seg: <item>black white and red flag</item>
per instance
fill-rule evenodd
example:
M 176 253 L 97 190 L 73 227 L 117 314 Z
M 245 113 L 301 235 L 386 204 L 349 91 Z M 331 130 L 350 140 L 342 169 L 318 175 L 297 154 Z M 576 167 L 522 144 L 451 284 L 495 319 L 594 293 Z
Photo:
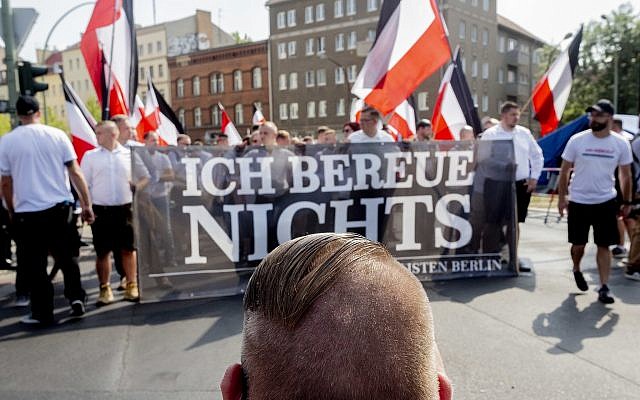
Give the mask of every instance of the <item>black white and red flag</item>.
M 382 7 L 376 34 L 376 39 L 352 88 L 352 93 L 363 100 L 367 104 L 377 109 L 383 114 L 388 114 L 412 94 L 415 89 L 450 58 L 450 48 L 445 27 L 438 10 L 435 0 L 385 0 Z
M 218 106 L 221 112 L 221 129 L 223 133 L 227 135 L 228 140 L 228 144 L 231 146 L 237 145 L 242 143 L 242 139 L 237 129 L 229 117 L 221 103 L 218 103 Z
M 462 66 L 459 47 L 455 50 L 454 60 L 450 64 L 444 74 L 439 90 L 432 118 L 432 127 L 434 134 L 434 139 L 439 140 L 460 140 L 459 135 L 460 131 L 464 126 L 468 125 L 472 127 L 475 134 L 482 132 L 481 124 Z
M 162 95 L 153 84 L 150 78 L 148 78 L 147 85 L 147 92 L 145 100 L 145 105 L 143 122 L 145 125 L 145 131 L 157 131 L 161 144 L 173 145 L 177 145 L 177 135 L 185 133 L 184 129 L 178 118 L 175 114 Z
M 97 0 L 92 16 L 80 42 L 80 46 L 88 72 L 97 94 L 98 99 L 104 110 L 109 109 L 108 117 L 118 114 L 131 115 L 138 84 L 138 68 L 137 49 L 133 11 L 132 0 Z
M 567 48 L 561 52 L 559 56 L 550 67 L 533 89 L 532 98 L 532 103 L 535 114 L 534 118 L 539 121 L 541 128 L 541 135 L 543 136 L 551 132 L 557 128 L 563 113 L 571 90 L 574 73 L 578 62 L 579 50 L 582 38 L 582 25 Z
M 254 102 L 253 107 L 253 111 L 252 124 L 253 126 L 260 125 L 264 124 L 266 120 L 263 114 L 258 106 Z
M 416 137 L 416 120 L 415 105 L 412 96 L 396 107 L 396 108 L 387 122 L 388 131 L 393 136 L 396 141 L 411 140 Z
M 63 74 L 59 74 L 62 82 L 62 87 L 65 99 L 65 106 L 70 132 L 72 136 L 72 144 L 78 158 L 78 163 L 82 160 L 84 153 L 97 147 L 98 143 L 95 133 L 96 122 L 94 118 L 70 85 L 65 81 Z

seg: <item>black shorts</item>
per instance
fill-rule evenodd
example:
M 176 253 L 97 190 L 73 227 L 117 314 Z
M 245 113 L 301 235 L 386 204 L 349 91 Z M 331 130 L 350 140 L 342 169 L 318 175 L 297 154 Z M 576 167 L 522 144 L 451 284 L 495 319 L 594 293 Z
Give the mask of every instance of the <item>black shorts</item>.
M 606 202 L 597 204 L 585 204 L 569 202 L 568 209 L 568 241 L 575 245 L 582 245 L 587 244 L 590 227 L 593 226 L 594 234 L 594 241 L 597 246 L 606 247 L 619 243 L 619 235 L 617 225 L 617 216 L 618 206 L 615 198 Z
M 531 193 L 527 191 L 527 180 L 520 180 L 515 182 L 516 192 L 517 212 L 518 222 L 521 223 L 525 222 L 531 197 Z
M 99 257 L 105 256 L 111 251 L 120 251 L 124 250 L 131 251 L 135 250 L 134 243 L 134 236 L 131 204 L 127 204 L 116 206 L 107 206 L 93 205 L 93 209 L 95 216 L 95 221 L 91 226 L 95 251 Z

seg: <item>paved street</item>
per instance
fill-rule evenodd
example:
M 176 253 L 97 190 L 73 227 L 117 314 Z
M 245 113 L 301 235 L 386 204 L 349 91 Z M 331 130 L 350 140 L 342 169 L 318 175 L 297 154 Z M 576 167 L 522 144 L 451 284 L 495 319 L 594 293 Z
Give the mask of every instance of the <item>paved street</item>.
M 584 271 L 592 290 L 581 295 L 574 285 L 566 241 L 566 222 L 556 223 L 553 217 L 547 226 L 543 222 L 543 212 L 534 212 L 522 231 L 521 256 L 533 262 L 534 272 L 518 278 L 451 281 L 426 285 L 433 306 L 438 343 L 455 388 L 455 399 L 640 399 L 640 348 L 637 343 L 640 332 L 640 283 L 624 279 L 621 268 L 614 268 L 610 285 L 617 302 L 609 307 L 597 302 L 595 289 L 597 280 L 593 246 L 588 247 Z M 42 330 L 29 329 L 18 324 L 18 320 L 27 310 L 13 307 L 13 273 L 2 271 L 0 275 L 0 399 L 220 399 L 218 384 L 226 365 L 239 360 L 242 323 L 240 297 L 135 305 L 123 302 L 99 309 L 91 305 L 85 320 Z M 82 260 L 83 277 L 93 305 L 97 291 L 91 251 L 84 248 Z M 67 312 L 62 294 L 62 282 L 58 281 L 56 287 L 60 316 Z

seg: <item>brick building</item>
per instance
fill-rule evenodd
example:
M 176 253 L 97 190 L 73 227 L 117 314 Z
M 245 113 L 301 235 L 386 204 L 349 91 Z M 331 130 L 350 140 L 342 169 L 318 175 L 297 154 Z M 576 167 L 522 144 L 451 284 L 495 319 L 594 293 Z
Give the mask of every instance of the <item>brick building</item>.
M 270 120 L 269 107 L 269 80 L 267 48 L 267 40 L 196 52 L 169 58 L 168 65 L 171 78 L 172 107 L 192 138 L 200 138 L 207 141 L 220 131 L 220 114 L 217 104 L 221 102 L 242 136 L 250 129 L 254 103 L 258 105 L 266 118 Z

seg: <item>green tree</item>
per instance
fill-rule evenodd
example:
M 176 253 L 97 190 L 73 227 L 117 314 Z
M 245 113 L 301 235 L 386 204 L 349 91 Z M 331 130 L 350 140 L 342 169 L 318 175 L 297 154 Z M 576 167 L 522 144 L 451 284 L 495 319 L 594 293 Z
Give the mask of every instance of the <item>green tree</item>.
M 51 107 L 47 107 L 47 125 L 49 125 L 57 128 L 69 133 L 69 128 L 66 119 L 61 118 L 58 114 L 55 114 Z
M 608 15 L 596 21 L 591 21 L 584 26 L 583 37 L 579 58 L 579 63 L 576 69 L 572 89 L 563 116 L 563 122 L 570 121 L 583 114 L 586 107 L 601 98 L 607 98 L 614 101 L 614 76 L 617 64 L 618 76 L 618 85 L 617 112 L 623 114 L 638 114 L 640 110 L 640 16 L 629 3 L 625 3 Z M 546 56 L 554 51 L 550 48 L 545 48 L 542 52 L 541 62 L 548 63 Z M 543 72 L 547 68 L 541 68 Z
M 11 127 L 10 118 L 9 114 L 0 114 L 0 135 L 3 135 L 8 132 L 11 131 Z
M 235 31 L 231 33 L 231 34 L 236 44 L 250 43 L 253 40 L 245 33 L 243 36 L 239 31 Z
M 87 109 L 92 115 L 96 121 L 98 121 L 102 120 L 102 109 L 96 98 L 92 97 L 85 104 Z

